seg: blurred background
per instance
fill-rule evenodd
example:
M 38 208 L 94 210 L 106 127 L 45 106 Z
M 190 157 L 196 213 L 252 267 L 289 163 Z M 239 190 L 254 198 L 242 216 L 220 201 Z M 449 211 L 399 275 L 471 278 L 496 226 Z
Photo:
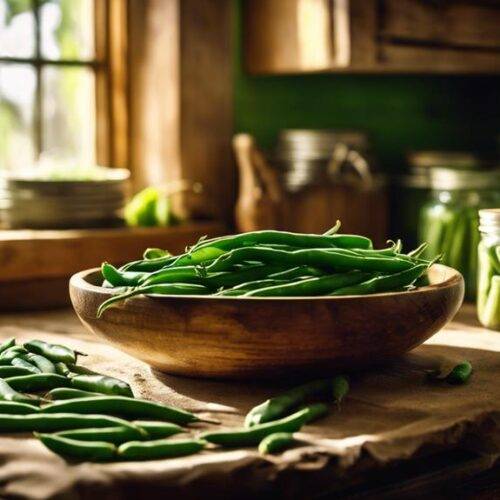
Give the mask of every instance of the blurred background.
M 0 227 L 0 260 L 5 271 L 0 281 L 0 303 L 13 306 L 12 282 L 40 304 L 34 284 L 50 281 L 58 292 L 46 305 L 66 302 L 65 281 L 73 271 L 99 264 L 104 258 L 119 263 L 137 257 L 145 246 L 164 246 L 176 251 L 200 235 L 269 228 L 321 233 L 341 219 L 343 231 L 367 234 L 380 246 L 389 238 L 403 238 L 406 251 L 427 240 L 431 255 L 442 251 L 445 262 L 461 270 L 466 279 L 469 298 L 474 299 L 477 269 L 478 209 L 500 207 L 500 29 L 500 1 L 489 0 L 0 0 Z

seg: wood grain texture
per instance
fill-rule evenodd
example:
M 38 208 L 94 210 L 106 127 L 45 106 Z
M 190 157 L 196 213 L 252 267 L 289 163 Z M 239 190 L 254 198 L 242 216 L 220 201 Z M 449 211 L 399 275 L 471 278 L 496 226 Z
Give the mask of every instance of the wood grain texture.
M 175 253 L 183 251 L 186 245 L 191 244 L 204 235 L 218 236 L 224 232 L 224 226 L 216 221 L 205 223 L 192 223 L 170 228 L 132 228 L 69 230 L 22 230 L 0 231 L 0 282 L 45 278 L 66 277 L 66 279 L 79 270 L 99 265 L 105 260 L 118 264 L 139 258 L 146 247 L 164 247 Z
M 342 369 L 359 369 L 403 353 L 419 345 L 443 327 L 456 313 L 463 299 L 464 288 L 462 275 L 450 268 L 436 264 L 430 271 L 431 285 L 410 292 L 381 294 L 366 296 L 287 298 L 164 297 L 159 298 L 137 297 L 121 303 L 105 312 L 101 319 L 95 319 L 98 305 L 115 292 L 94 285 L 99 279 L 98 272 L 91 270 L 73 276 L 70 282 L 70 295 L 75 310 L 83 323 L 92 331 L 126 352 L 167 373 L 199 377 L 250 379 L 257 377 L 286 376 L 297 373 L 327 373 Z

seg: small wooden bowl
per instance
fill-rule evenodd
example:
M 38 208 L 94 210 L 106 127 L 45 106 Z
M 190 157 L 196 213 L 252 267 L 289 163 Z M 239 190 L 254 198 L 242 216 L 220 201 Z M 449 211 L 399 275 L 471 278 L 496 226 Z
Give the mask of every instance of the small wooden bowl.
M 96 319 L 96 310 L 101 303 L 116 292 L 96 285 L 100 279 L 99 269 L 92 269 L 75 274 L 70 281 L 70 294 L 74 308 L 81 320 L 91 331 L 107 340 L 120 349 L 167 373 L 197 377 L 249 379 L 300 373 L 314 374 L 364 368 L 404 353 L 419 345 L 438 331 L 455 315 L 463 300 L 464 282 L 459 272 L 443 265 L 435 265 L 429 270 L 430 285 L 410 291 L 359 296 L 280 298 L 252 298 L 192 296 L 134 297 L 107 310 L 100 319 Z

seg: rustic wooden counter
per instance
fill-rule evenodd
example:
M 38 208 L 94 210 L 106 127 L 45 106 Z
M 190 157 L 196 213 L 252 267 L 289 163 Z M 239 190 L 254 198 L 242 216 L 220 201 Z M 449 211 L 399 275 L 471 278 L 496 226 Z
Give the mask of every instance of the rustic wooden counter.
M 350 396 L 342 408 L 302 435 L 309 445 L 274 457 L 259 457 L 255 450 L 211 451 L 198 457 L 136 464 L 69 464 L 46 450 L 30 436 L 0 436 L 0 498 L 137 498 L 160 493 L 182 494 L 184 498 L 302 498 L 407 498 L 422 495 L 434 498 L 497 498 L 500 493 L 500 471 L 495 466 L 500 450 L 500 333 L 481 328 L 475 320 L 473 307 L 465 305 L 453 322 L 408 357 L 377 371 L 353 376 Z M 22 342 L 33 337 L 68 344 L 90 355 L 83 361 L 97 370 L 129 379 L 137 395 L 175 403 L 196 411 L 206 412 L 222 420 L 224 425 L 240 425 L 244 413 L 257 402 L 277 391 L 275 387 L 192 380 L 152 373 L 148 367 L 104 344 L 85 330 L 71 310 L 59 311 L 0 315 L 0 341 L 14 335 Z M 431 358 L 471 359 L 475 369 L 472 381 L 465 387 L 433 387 L 423 382 L 422 360 Z

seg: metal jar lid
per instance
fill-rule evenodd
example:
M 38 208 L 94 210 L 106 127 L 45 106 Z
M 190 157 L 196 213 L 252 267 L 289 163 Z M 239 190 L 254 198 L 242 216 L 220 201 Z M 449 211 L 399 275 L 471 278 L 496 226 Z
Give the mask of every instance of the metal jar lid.
M 407 156 L 408 163 L 412 169 L 421 169 L 423 170 L 435 168 L 464 169 L 475 169 L 480 168 L 482 164 L 481 160 L 478 156 L 471 152 L 443 151 L 411 151 Z
M 500 189 L 500 169 L 486 170 L 458 170 L 447 168 L 433 168 L 430 172 L 430 180 L 431 188 L 435 190 L 491 190 Z

